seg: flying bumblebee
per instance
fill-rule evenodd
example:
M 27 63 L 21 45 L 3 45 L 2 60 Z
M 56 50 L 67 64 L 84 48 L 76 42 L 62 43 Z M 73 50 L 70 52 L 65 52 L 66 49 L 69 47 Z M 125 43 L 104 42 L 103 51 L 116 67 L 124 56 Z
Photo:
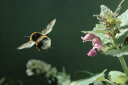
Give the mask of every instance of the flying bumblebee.
M 31 48 L 32 46 L 36 46 L 36 48 L 40 51 L 41 50 L 45 50 L 51 47 L 51 39 L 47 36 L 45 36 L 51 32 L 54 25 L 56 21 L 56 19 L 53 20 L 53 21 L 49 23 L 45 29 L 41 32 L 33 32 L 29 37 L 30 40 L 27 42 L 23 44 L 17 48 L 19 50 L 27 48 Z

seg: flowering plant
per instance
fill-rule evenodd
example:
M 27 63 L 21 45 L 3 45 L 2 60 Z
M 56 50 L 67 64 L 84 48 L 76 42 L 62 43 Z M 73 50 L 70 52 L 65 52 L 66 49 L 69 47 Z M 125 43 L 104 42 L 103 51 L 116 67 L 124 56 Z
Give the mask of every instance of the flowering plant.
M 95 75 L 89 72 L 80 72 L 74 75 L 70 75 L 66 74 L 65 70 L 61 71 L 63 72 L 58 72 L 56 68 L 55 67 L 51 67 L 51 65 L 39 60 L 32 60 L 28 61 L 27 66 L 27 71 L 26 71 L 29 76 L 36 74 L 45 74 L 46 78 L 48 78 L 48 79 L 51 84 L 62 85 L 89 85 L 93 83 L 93 85 L 127 85 L 128 77 L 128 68 L 126 64 L 125 60 L 123 56 L 128 55 L 128 8 L 124 13 L 120 14 L 121 4 L 126 0 L 122 0 L 115 11 L 116 12 L 111 11 L 107 6 L 103 5 L 99 6 L 101 7 L 101 11 L 99 15 L 93 15 L 98 19 L 99 23 L 95 25 L 94 29 L 91 31 L 82 31 L 82 33 L 87 34 L 83 37 L 80 38 L 84 41 L 83 42 L 91 41 L 92 43 L 92 49 L 86 54 L 89 56 L 96 56 L 97 52 L 97 51 L 103 53 L 101 54 L 113 56 L 118 58 L 123 68 L 124 72 L 116 71 L 112 71 L 108 72 L 108 74 L 104 73 L 107 71 L 106 69 L 102 72 L 98 74 Z M 84 76 L 82 77 L 78 76 L 80 75 Z
M 105 55 L 109 55 L 111 56 L 118 57 L 119 60 L 123 68 L 124 72 L 124 73 L 117 71 L 113 71 L 109 73 L 111 76 L 111 80 L 110 78 L 111 84 L 113 81 L 113 84 L 115 85 L 114 83 L 121 84 L 125 85 L 126 81 L 120 80 L 120 82 L 115 80 L 118 80 L 118 78 L 121 78 L 121 76 L 125 76 L 124 80 L 125 79 L 128 80 L 128 68 L 123 57 L 123 56 L 128 55 L 128 8 L 124 13 L 120 14 L 121 7 L 122 3 L 126 0 L 122 0 L 120 4 L 118 6 L 115 12 L 111 11 L 107 6 L 103 5 L 99 6 L 101 7 L 101 11 L 99 15 L 93 15 L 98 18 L 99 23 L 97 24 L 96 25 L 92 31 L 81 31 L 86 34 L 84 37 L 81 37 L 83 41 L 84 42 L 88 41 L 92 41 L 92 44 L 93 48 L 89 51 L 87 55 L 90 56 L 96 56 L 96 51 L 98 51 Z M 116 78 L 117 76 L 117 79 Z

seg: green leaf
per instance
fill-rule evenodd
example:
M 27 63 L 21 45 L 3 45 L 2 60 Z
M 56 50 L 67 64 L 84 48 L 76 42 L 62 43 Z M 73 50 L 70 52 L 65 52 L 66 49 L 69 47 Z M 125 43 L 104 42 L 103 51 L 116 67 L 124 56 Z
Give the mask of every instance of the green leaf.
M 90 33 L 94 34 L 99 33 L 109 33 L 104 30 L 94 30 L 92 31 L 80 31 L 85 34 Z
M 110 55 L 115 57 L 115 56 L 119 57 L 124 55 L 128 55 L 128 48 L 124 49 L 118 49 L 120 50 L 116 49 L 111 49 L 107 51 L 104 52 L 105 55 Z
M 57 81 L 57 85 L 69 85 L 71 81 L 70 79 L 70 75 L 66 74 L 63 68 L 63 72 L 58 72 L 57 76 L 56 74 Z
M 93 85 L 107 85 L 102 82 L 94 82 Z
M 110 79 L 113 83 L 114 82 L 118 84 L 125 85 L 125 84 L 128 79 L 128 78 L 123 72 L 117 71 L 110 71 L 108 75 L 109 81 Z
M 103 30 L 103 27 L 105 27 L 101 24 L 96 24 L 95 29 L 94 27 L 93 31 L 102 30 L 104 31 L 101 33 L 96 32 L 95 35 L 99 37 L 104 45 L 105 44 L 106 44 L 110 42 L 110 39 L 104 34 L 109 32 L 107 30 Z
M 124 28 L 126 29 L 122 29 L 121 28 L 120 33 L 119 32 L 116 36 L 117 39 L 116 42 L 118 43 L 122 43 L 123 42 L 125 38 L 128 33 L 128 28 Z
M 71 82 L 71 84 L 69 85 L 88 85 L 95 82 L 103 81 L 105 79 L 104 75 L 106 74 L 103 74 L 107 71 L 105 69 L 103 72 L 92 77 L 87 79 L 83 79 L 76 81 Z
M 101 34 L 108 33 L 108 31 L 102 29 L 103 27 L 103 25 L 101 24 L 96 24 L 95 28 L 91 31 L 80 31 L 85 34 L 90 33 L 97 35 L 99 33 L 103 33 Z
M 121 22 L 120 26 L 123 26 L 121 27 L 128 25 L 128 8 L 126 11 L 119 16 L 117 17 Z

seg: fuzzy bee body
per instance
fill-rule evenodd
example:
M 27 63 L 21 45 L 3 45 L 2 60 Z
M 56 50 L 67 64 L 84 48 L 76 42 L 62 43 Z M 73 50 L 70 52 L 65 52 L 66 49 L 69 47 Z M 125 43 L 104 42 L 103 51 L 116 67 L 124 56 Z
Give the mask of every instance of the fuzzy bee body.
M 43 36 L 43 35 L 39 37 L 36 42 L 35 45 L 38 50 L 45 50 L 51 47 L 51 39 L 49 37 L 45 36 Z
M 40 51 L 41 50 L 45 50 L 51 47 L 51 39 L 47 36 L 45 36 L 51 32 L 54 25 L 56 21 L 56 19 L 55 19 L 50 23 L 49 23 L 47 27 L 46 26 L 46 30 L 45 28 L 41 33 L 39 32 L 33 32 L 29 37 L 30 40 L 27 42 L 23 44 L 17 48 L 18 50 L 28 48 L 30 48 L 35 45 L 38 50 Z

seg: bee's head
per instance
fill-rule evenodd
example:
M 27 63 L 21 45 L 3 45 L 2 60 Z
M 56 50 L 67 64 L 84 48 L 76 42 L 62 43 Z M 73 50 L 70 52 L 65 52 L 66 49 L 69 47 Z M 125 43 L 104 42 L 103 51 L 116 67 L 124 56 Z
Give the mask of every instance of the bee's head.
M 37 32 L 35 32 L 30 35 L 30 40 L 36 41 L 41 35 L 41 33 Z

